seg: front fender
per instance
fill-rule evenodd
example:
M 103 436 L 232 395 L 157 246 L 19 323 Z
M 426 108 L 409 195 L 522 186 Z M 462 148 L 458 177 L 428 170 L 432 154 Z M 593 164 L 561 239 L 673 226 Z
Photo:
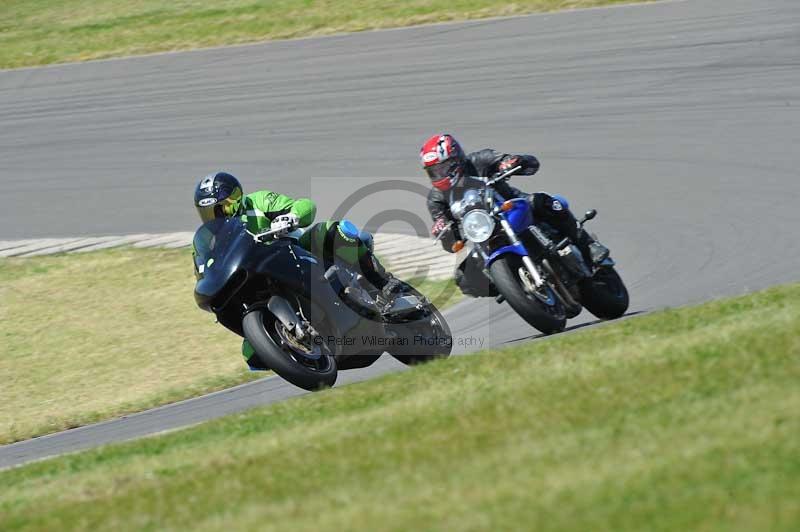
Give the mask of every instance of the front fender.
M 510 253 L 523 257 L 529 255 L 527 249 L 520 243 L 518 244 L 512 244 L 501 247 L 492 252 L 486 260 L 485 267 L 489 268 L 494 261 L 501 256 L 505 254 Z

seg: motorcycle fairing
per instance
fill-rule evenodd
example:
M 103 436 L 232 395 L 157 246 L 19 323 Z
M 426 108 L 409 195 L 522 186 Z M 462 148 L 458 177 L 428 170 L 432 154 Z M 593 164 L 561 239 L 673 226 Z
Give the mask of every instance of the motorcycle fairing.
M 263 302 L 279 288 L 278 292 L 289 298 L 292 294 L 304 295 L 315 302 L 307 317 L 319 323 L 323 319 L 328 322 L 338 337 L 362 338 L 383 334 L 382 325 L 363 319 L 342 302 L 325 277 L 321 261 L 291 239 L 281 239 L 266 244 L 255 241 L 238 219 L 218 219 L 207 222 L 197 230 L 194 241 L 197 282 L 194 294 L 196 302 L 202 309 L 215 313 L 220 324 L 239 335 L 243 335 L 241 323 L 244 312 L 255 303 Z M 376 348 L 368 346 L 354 345 L 345 350 L 347 355 L 359 354 Z

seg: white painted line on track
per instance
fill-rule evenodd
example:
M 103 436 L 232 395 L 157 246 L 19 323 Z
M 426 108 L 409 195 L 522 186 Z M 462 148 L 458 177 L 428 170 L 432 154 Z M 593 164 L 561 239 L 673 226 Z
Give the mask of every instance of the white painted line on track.
M 158 248 L 173 249 L 191 246 L 193 232 L 175 232 L 162 234 L 145 234 L 74 238 L 50 238 L 0 241 L 0 257 L 18 257 L 22 258 L 49 255 L 61 253 L 84 253 L 128 245 L 138 248 Z M 376 253 L 395 275 L 402 277 L 422 276 L 432 280 L 451 278 L 455 263 L 455 255 L 444 252 L 438 244 L 434 245 L 431 239 L 416 236 L 388 233 L 379 233 L 374 236 Z

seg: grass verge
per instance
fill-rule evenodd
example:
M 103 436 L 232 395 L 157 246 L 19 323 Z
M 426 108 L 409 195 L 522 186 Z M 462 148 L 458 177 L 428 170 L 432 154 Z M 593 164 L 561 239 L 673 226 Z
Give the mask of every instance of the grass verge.
M 447 2 L 432 0 L 275 0 L 219 0 L 212 3 L 195 0 L 165 2 L 158 0 L 4 0 L 0 5 L 0 68 L 31 66 L 155 52 L 244 43 L 265 40 L 337 33 L 429 23 L 622 3 L 632 0 L 454 0 Z
M 739 298 L 657 313 L 482 356 L 460 357 L 363 383 L 299 398 L 167 435 L 72 455 L 0 472 L 0 529 L 8 530 L 183 528 L 197 530 L 259 529 L 406 530 L 412 529 L 659 530 L 797 530 L 800 520 L 800 286 L 794 284 Z
M 264 376 L 247 370 L 240 354 L 241 338 L 214 324 L 214 317 L 197 309 L 192 296 L 194 282 L 190 250 L 160 250 L 127 248 L 107 251 L 0 261 L 0 374 L 9 376 L 0 388 L 0 444 L 7 443 L 114 417 L 210 392 Z M 419 281 L 413 284 L 443 308 L 461 296 L 453 281 Z
M 241 339 L 214 323 L 213 316 L 197 309 L 192 296 L 194 280 L 190 250 L 146 250 L 131 248 L 81 254 L 0 260 L 0 336 L 2 343 L 0 374 L 11 376 L 0 389 L 0 444 L 94 422 L 227 387 L 260 376 L 248 371 L 240 354 Z

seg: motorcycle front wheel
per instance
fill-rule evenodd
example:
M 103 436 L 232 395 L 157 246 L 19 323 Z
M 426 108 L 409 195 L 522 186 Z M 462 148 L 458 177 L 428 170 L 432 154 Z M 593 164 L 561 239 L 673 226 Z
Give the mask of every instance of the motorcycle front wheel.
M 536 295 L 529 293 L 525 288 L 523 277 L 528 275 L 520 257 L 508 254 L 500 257 L 491 264 L 490 270 L 495 286 L 516 313 L 532 326 L 544 334 L 552 334 L 562 331 L 566 324 L 566 313 L 563 305 L 553 289 L 546 285 L 540 289 L 540 293 Z
M 242 324 L 245 336 L 264 365 L 295 386 L 312 391 L 333 386 L 336 381 L 338 372 L 336 361 L 325 343 L 309 336 L 300 340 L 284 326 L 282 322 L 265 309 L 258 309 L 245 314 Z

